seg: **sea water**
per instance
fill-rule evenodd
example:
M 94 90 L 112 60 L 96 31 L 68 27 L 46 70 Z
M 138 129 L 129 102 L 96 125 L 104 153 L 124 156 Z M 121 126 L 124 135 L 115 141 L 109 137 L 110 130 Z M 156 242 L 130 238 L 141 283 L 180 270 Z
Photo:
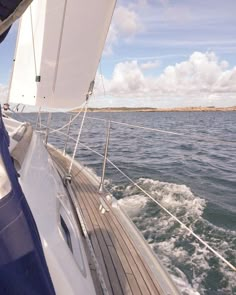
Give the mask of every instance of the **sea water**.
M 95 118 L 115 121 L 173 132 L 179 134 L 174 134 L 135 128 L 131 126 L 117 124 L 113 122 L 111 125 L 108 158 L 148 193 L 235 266 L 236 262 L 236 112 L 134 112 L 132 113 L 88 113 L 82 133 L 80 141 L 100 154 L 104 154 L 104 147 L 106 139 L 107 122 Z M 106 167 L 106 186 L 119 201 L 120 206 L 125 210 L 164 265 L 183 294 L 236 294 L 236 274 L 228 266 L 213 255 L 193 237 L 189 234 L 151 200 L 110 165 Z M 103 158 L 87 150 L 84 146 L 80 146 L 76 156 L 79 160 L 92 169 L 99 176 L 101 175 Z M 69 118 L 68 114 L 55 113 L 52 117 L 51 126 L 55 128 L 65 124 Z M 60 148 L 64 147 L 65 137 L 61 134 L 51 134 L 49 141 Z M 78 133 L 81 118 L 77 119 L 69 134 L 75 137 Z M 75 143 L 71 142 L 67 147 L 68 152 L 72 153 Z M 33 119 L 30 113 L 27 117 Z

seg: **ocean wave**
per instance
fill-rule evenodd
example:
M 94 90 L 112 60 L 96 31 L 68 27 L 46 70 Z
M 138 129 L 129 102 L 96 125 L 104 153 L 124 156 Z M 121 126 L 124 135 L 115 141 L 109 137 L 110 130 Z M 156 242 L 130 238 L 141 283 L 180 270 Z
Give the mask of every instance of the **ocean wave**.
M 232 294 L 236 293 L 236 283 L 233 277 L 235 274 L 223 263 L 198 242 L 194 237 L 189 235 L 184 228 L 180 227 L 172 217 L 168 215 L 146 196 L 134 185 L 123 186 L 123 193 L 122 197 L 118 202 L 120 206 L 131 218 L 160 259 L 167 268 L 173 279 L 183 294 Z M 189 227 L 197 234 L 227 259 L 235 264 L 236 250 L 235 252 L 236 232 L 217 227 L 204 218 L 204 210 L 208 203 L 203 199 L 195 196 L 187 186 L 150 179 L 141 178 L 136 182 L 140 186 L 167 209 Z M 121 194 L 121 187 L 113 187 L 113 193 L 118 189 Z

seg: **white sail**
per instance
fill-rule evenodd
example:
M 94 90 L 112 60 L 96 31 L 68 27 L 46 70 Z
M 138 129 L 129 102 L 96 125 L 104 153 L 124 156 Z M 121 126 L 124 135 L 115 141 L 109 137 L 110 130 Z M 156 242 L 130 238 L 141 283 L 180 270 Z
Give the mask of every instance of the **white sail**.
M 19 25 L 19 29 L 17 41 L 17 45 L 13 70 L 9 94 L 9 101 L 13 103 L 22 103 L 31 105 L 35 105 L 37 92 L 37 85 L 35 81 L 36 75 L 38 75 L 40 68 L 41 61 L 44 29 L 44 25 L 46 4 L 46 0 L 35 0 L 31 5 L 25 12 L 21 20 Z
M 16 54 L 16 57 L 10 92 L 10 102 L 19 102 L 27 104 L 35 104 L 42 107 L 63 108 L 71 109 L 77 107 L 85 100 L 91 83 L 94 79 L 102 52 L 109 27 L 116 0 L 40 0 L 42 1 L 35 0 L 31 7 L 33 23 L 33 35 L 31 30 L 30 7 L 22 18 Z

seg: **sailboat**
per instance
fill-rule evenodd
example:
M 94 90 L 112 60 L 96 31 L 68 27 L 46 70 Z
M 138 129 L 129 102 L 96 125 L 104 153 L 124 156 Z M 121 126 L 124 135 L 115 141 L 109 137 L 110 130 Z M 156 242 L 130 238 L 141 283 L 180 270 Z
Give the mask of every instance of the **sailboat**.
M 123 212 L 118 203 L 103 187 L 104 176 L 107 159 L 107 149 L 109 141 L 109 125 L 107 134 L 101 182 L 85 167 L 74 158 L 78 147 L 89 98 L 93 92 L 94 80 L 115 5 L 115 0 L 86 1 L 78 0 L 51 1 L 43 0 L 34 0 L 30 6 L 26 8 L 31 1 L 22 0 L 20 8 L 21 14 L 26 9 L 20 22 L 9 94 L 9 103 L 36 105 L 39 109 L 38 125 L 42 125 L 40 121 L 40 111 L 46 108 L 63 109 L 71 110 L 80 106 L 82 119 L 76 140 L 69 136 L 70 125 L 80 113 L 76 114 L 68 123 L 56 130 L 50 130 L 50 113 L 42 136 L 42 130 L 33 130 L 32 124 L 26 122 L 22 123 L 5 115 L 0 122 L 0 194 L 1 238 L 0 282 L 1 294 L 144 294 L 176 294 L 180 293 L 167 271 L 143 238 L 127 215 Z M 67 128 L 68 133 L 63 135 L 74 142 L 74 153 L 70 156 L 46 143 L 49 132 L 60 132 Z M 209 249 L 220 258 L 211 248 L 181 223 L 184 227 Z M 3 22 L 0 33 L 8 29 L 10 25 Z M 11 22 L 20 14 L 18 9 L 15 15 L 11 13 Z M 234 270 L 234 266 L 224 261 Z
M 45 146 L 40 132 L 34 131 L 31 124 L 18 122 L 4 114 L 0 122 L 1 149 L 0 166 L 1 237 L 0 282 L 1 294 L 178 294 L 179 292 L 167 273 L 127 216 L 111 201 L 112 197 L 100 188 L 85 168 L 71 157 L 65 155 L 51 146 Z M 20 22 L 8 102 L 35 105 L 41 108 L 72 109 L 82 104 L 86 108 L 87 102 L 93 90 L 94 80 L 115 5 L 115 0 L 61 1 L 34 0 L 30 6 L 26 8 L 31 1 L 22 1 L 16 10 L 7 19 L 12 21 L 25 10 Z M 1 33 L 11 25 L 5 21 L 1 27 Z M 75 151 L 79 140 L 78 134 Z

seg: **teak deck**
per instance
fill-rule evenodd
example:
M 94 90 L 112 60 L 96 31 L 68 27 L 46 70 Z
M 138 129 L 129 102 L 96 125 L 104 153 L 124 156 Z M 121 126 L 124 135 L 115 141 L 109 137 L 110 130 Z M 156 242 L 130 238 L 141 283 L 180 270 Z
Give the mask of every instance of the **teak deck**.
M 99 210 L 100 203 L 99 198 L 102 195 L 98 192 L 98 188 L 91 182 L 83 171 L 77 167 L 73 165 L 72 176 L 72 188 L 78 201 L 93 248 L 104 278 L 109 294 L 120 295 L 124 294 L 143 295 L 154 295 L 163 294 L 159 286 L 150 269 L 136 248 L 128 233 L 124 228 L 119 220 L 112 207 L 107 203 L 110 210 L 103 215 Z M 56 150 L 49 148 L 49 151 L 56 164 L 61 170 L 68 171 L 69 160 Z M 95 268 L 90 258 L 89 261 L 91 273 L 94 281 L 97 294 L 103 294 L 102 290 L 98 281 Z

